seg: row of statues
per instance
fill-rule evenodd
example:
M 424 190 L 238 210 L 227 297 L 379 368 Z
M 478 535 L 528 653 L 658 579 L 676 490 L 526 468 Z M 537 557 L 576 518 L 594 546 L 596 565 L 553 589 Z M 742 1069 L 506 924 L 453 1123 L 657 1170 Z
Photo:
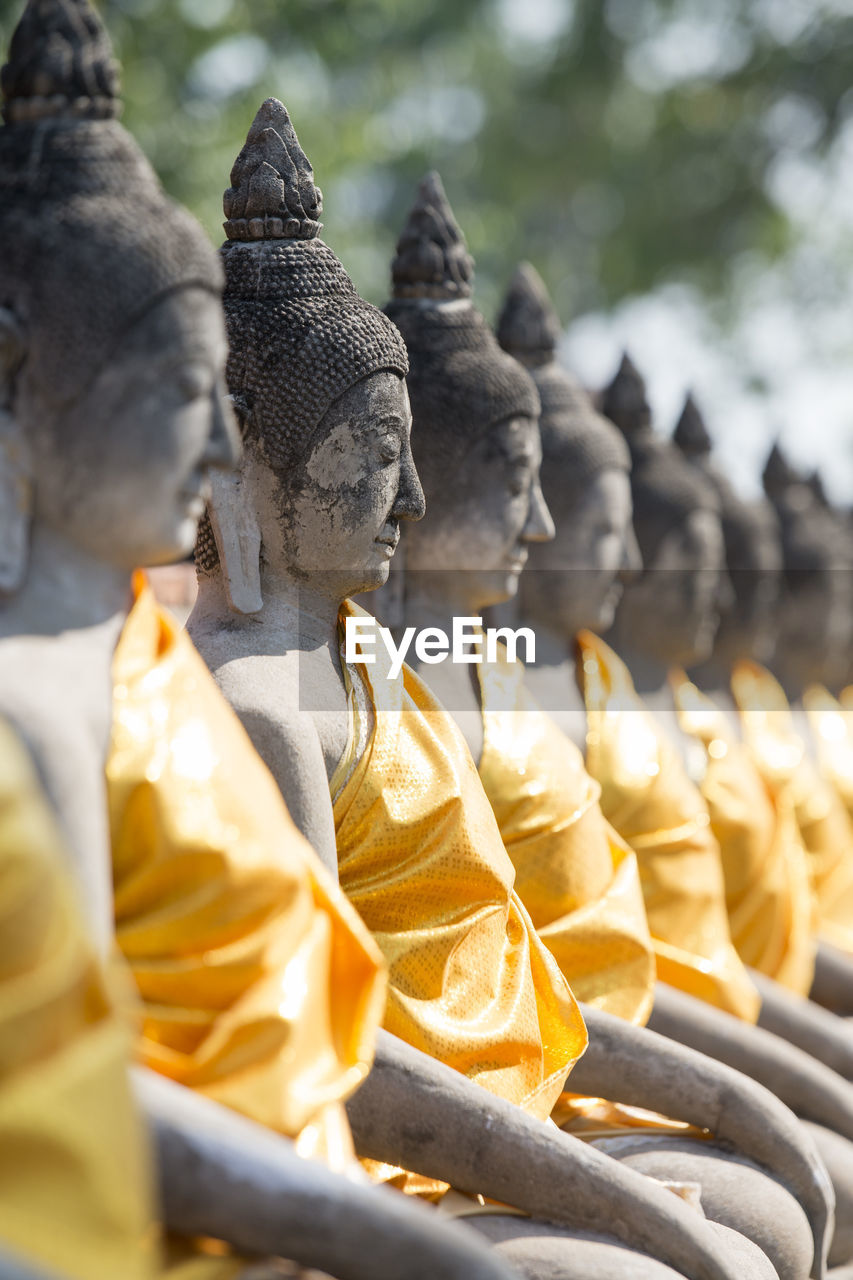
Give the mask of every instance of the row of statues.
M 347 1280 L 407 1278 L 617 1280 L 841 1280 L 853 1270 L 853 719 L 832 694 L 850 679 L 850 525 L 776 449 L 765 474 L 769 503 L 745 504 L 719 471 L 699 409 L 689 400 L 672 443 L 654 430 L 642 378 L 627 356 L 596 404 L 555 358 L 560 324 L 537 272 L 518 268 L 494 332 L 473 304 L 473 261 L 437 174 L 423 180 L 398 243 L 387 307 L 369 305 L 321 234 L 322 196 L 284 105 L 262 103 L 230 175 L 221 253 L 165 194 L 119 121 L 118 78 L 107 35 L 89 0 L 27 0 L 2 73 L 0 265 L 0 1278 L 264 1280 L 307 1267 Z M 460 617 L 536 634 L 527 666 L 501 645 L 482 661 L 435 663 L 421 645 L 398 670 L 381 646 L 347 657 L 347 624 L 370 622 L 368 606 L 397 634 L 450 633 Z M 194 549 L 199 598 L 183 631 L 137 568 L 178 562 Z

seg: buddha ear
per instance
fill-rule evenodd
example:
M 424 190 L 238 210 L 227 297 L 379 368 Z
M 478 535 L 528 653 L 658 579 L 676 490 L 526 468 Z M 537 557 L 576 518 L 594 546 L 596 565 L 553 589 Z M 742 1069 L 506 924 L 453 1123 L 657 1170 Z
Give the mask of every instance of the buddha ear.
M 29 445 L 12 410 L 15 380 L 25 353 L 24 335 L 18 322 L 10 309 L 0 306 L 0 593 L 11 594 L 20 588 L 26 576 L 33 497 L 33 476 Z
M 244 455 L 243 465 L 233 472 L 214 471 L 211 475 L 211 494 L 208 506 L 208 512 L 219 557 L 228 602 L 233 610 L 244 615 L 259 612 L 263 607 L 260 577 L 260 553 L 261 541 L 259 525 L 247 491 L 245 465 L 251 465 L 249 456 Z

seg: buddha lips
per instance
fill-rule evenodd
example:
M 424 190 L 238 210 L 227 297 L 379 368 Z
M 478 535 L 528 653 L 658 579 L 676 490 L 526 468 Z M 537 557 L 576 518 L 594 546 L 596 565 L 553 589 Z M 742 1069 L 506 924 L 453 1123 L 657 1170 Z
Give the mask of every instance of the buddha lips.
M 506 647 L 506 660 L 513 663 L 520 660 L 518 653 L 519 639 L 524 641 L 524 662 L 529 665 L 535 662 L 536 637 L 532 628 L 489 627 L 484 629 L 482 616 L 454 616 L 450 636 L 440 627 L 405 627 L 398 645 L 391 631 L 368 614 L 344 617 L 344 657 L 348 664 L 359 662 L 373 665 L 376 661 L 375 647 L 378 641 L 383 642 L 391 662 L 387 677 L 392 680 L 398 677 L 412 645 L 420 663 L 434 665 L 450 659 L 453 663 L 466 664 L 495 663 L 498 658 L 498 643 Z

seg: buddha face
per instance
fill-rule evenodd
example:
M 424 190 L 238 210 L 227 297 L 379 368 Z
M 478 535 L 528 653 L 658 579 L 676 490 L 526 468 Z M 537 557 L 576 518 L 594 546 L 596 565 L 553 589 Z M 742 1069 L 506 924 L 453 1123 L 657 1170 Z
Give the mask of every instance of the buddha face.
M 24 386 L 15 408 L 31 443 L 36 519 L 96 558 L 126 569 L 176 560 L 191 552 L 207 496 L 207 470 L 212 467 L 234 467 L 240 452 L 237 431 L 224 391 L 225 335 L 219 300 L 201 288 L 185 288 L 163 298 L 141 318 L 74 404 L 61 414 L 43 412 L 36 390 Z
M 722 606 L 730 591 L 725 569 L 724 541 L 720 521 L 716 513 L 696 509 L 663 537 L 651 564 L 647 564 L 641 577 L 627 588 L 617 616 L 621 632 L 631 647 L 668 666 L 690 666 L 706 660 L 710 656 Z
M 379 370 L 354 385 L 333 404 L 322 420 L 296 486 L 290 477 L 268 474 L 268 488 L 259 494 L 259 514 L 266 569 L 293 577 L 338 602 L 357 592 L 376 589 L 386 581 L 404 520 L 419 521 L 425 512 L 424 498 L 410 449 L 411 414 L 405 380 L 397 373 Z
M 532 548 L 528 567 L 523 577 L 521 590 L 524 601 L 541 618 L 547 617 L 553 627 L 571 638 L 583 627 L 603 633 L 612 625 L 625 578 L 641 569 L 641 559 L 633 529 L 630 478 L 626 472 L 615 468 L 606 468 L 595 475 L 576 498 L 562 506 L 554 540 Z
M 775 549 L 771 546 L 762 554 L 761 561 L 750 568 L 729 567 L 728 572 L 733 592 L 733 607 L 723 614 L 714 645 L 715 655 L 727 666 L 742 658 L 751 658 L 760 662 L 769 662 L 776 644 L 776 633 L 781 581 L 781 554 L 775 555 Z
M 428 518 L 407 537 L 407 574 L 421 571 L 454 573 L 460 606 L 478 611 L 513 597 L 532 543 L 552 538 L 555 530 L 540 487 L 541 444 L 537 420 L 515 416 L 486 431 L 466 452 L 459 467 L 448 468 L 441 458 L 432 458 L 426 467 Z
M 833 686 L 843 683 L 845 665 L 853 636 L 853 613 L 850 608 L 848 571 L 838 568 L 827 568 L 822 572 L 807 572 L 796 575 L 795 581 L 782 591 L 777 617 L 778 635 L 777 652 L 782 665 L 797 683 L 805 684 L 815 680 Z

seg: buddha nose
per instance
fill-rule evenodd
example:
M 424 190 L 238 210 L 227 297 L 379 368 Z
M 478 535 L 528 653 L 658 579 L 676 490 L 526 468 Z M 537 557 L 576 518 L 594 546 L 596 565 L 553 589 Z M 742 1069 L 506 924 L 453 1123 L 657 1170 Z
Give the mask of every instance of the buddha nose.
M 552 517 L 542 492 L 540 484 L 537 479 L 531 490 L 527 519 L 522 534 L 522 541 L 526 543 L 545 542 L 553 540 L 556 532 Z
M 402 452 L 401 457 L 399 485 L 392 513 L 396 519 L 405 519 L 415 522 L 422 519 L 426 511 L 425 497 L 410 448 L 407 443 Z
M 239 463 L 242 453 L 242 448 L 237 420 L 229 400 L 216 388 L 212 394 L 211 427 L 207 445 L 202 460 L 203 467 L 233 471 Z
M 734 586 L 730 575 L 726 568 L 719 569 L 718 576 L 715 603 L 720 616 L 730 613 L 734 607 L 736 600 Z
M 629 523 L 626 530 L 623 543 L 622 561 L 619 572 L 619 579 L 623 584 L 627 585 L 635 581 L 641 575 L 643 567 L 642 557 L 635 533 L 633 523 Z

